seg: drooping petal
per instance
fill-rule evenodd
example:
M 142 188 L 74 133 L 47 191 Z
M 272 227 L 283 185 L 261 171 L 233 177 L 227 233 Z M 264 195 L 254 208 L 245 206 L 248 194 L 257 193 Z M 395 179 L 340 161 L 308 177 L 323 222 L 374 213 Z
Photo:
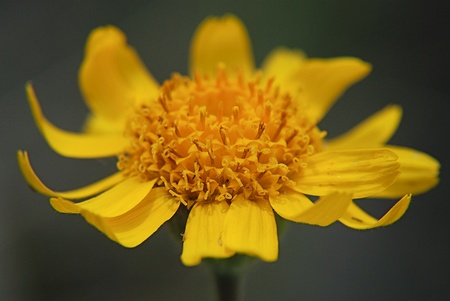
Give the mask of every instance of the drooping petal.
M 272 51 L 265 59 L 262 65 L 262 70 L 264 71 L 264 75 L 269 78 L 274 77 L 276 81 L 283 85 L 293 80 L 293 74 L 302 68 L 305 63 L 306 59 L 306 55 L 302 51 L 298 50 L 290 49 L 283 47 L 279 47 Z
M 295 84 L 299 86 L 301 91 L 301 96 L 308 104 L 308 114 L 313 121 L 319 122 L 328 111 L 340 95 L 344 93 L 349 87 L 363 78 L 370 72 L 371 68 L 370 64 L 356 58 L 344 57 L 343 58 L 323 59 L 310 59 L 306 61 L 302 68 L 292 75 L 293 79 L 287 84 Z
M 347 211 L 339 220 L 341 222 L 347 226 L 352 228 L 361 230 L 374 228 L 389 225 L 397 221 L 406 211 L 410 203 L 411 199 L 411 194 L 406 195 L 397 202 L 382 218 L 378 220 L 368 214 L 355 204 L 352 202 Z
M 48 196 L 65 198 L 70 199 L 80 199 L 95 195 L 106 190 L 111 187 L 119 183 L 124 180 L 123 174 L 119 172 L 105 178 L 99 181 L 78 189 L 67 191 L 62 192 L 54 191 L 45 186 L 33 170 L 29 160 L 27 152 L 23 151 L 18 151 L 18 160 L 19 166 L 27 182 L 31 187 L 31 188 L 40 193 Z
M 113 156 L 121 152 L 130 143 L 122 134 L 110 134 L 106 135 L 90 134 L 85 134 L 69 132 L 58 128 L 47 120 L 43 114 L 33 88 L 31 84 L 27 84 L 26 89 L 31 110 L 37 126 L 49 145 L 58 153 L 64 156 L 76 158 L 93 158 Z
M 366 119 L 346 133 L 327 142 L 329 149 L 360 148 L 379 147 L 385 144 L 392 136 L 395 132 L 400 122 L 402 113 L 401 107 L 396 105 L 389 105 Z
M 51 198 L 51 204 L 55 210 L 64 213 L 79 213 L 84 211 L 104 218 L 119 216 L 129 211 L 143 200 L 151 190 L 156 180 L 143 182 L 137 177 L 132 177 L 120 183 L 99 195 L 83 202 L 75 203 L 60 198 Z
M 131 248 L 139 245 L 154 233 L 160 226 L 174 215 L 180 205 L 180 201 L 176 198 L 169 194 L 165 188 L 153 188 L 150 192 L 138 205 L 122 215 L 115 217 L 106 218 L 91 213 L 87 211 L 81 211 L 82 216 L 90 223 L 113 240 L 125 247 Z
M 377 197 L 396 198 L 408 193 L 417 194 L 423 193 L 429 190 L 438 184 L 439 180 L 439 171 L 440 165 L 438 161 L 429 155 L 413 149 L 402 147 L 388 145 L 387 147 L 398 155 L 400 164 L 400 174 L 397 180 L 385 190 L 376 195 Z
M 117 28 L 113 26 L 99 27 L 91 33 L 88 39 L 85 50 L 85 57 L 79 70 L 79 81 L 81 90 L 86 102 L 92 113 L 89 122 L 97 126 L 90 125 L 86 128 L 100 132 L 108 132 L 114 129 L 123 130 L 123 124 L 127 113 L 134 104 L 150 101 L 158 96 L 158 85 L 141 60 L 135 50 L 127 44 L 125 35 Z M 97 117 L 102 118 L 102 123 L 93 121 Z M 98 127 L 103 123 L 105 127 Z
M 380 148 L 378 149 L 365 149 L 345 150 L 329 151 L 316 154 L 309 157 L 304 162 L 308 165 L 300 173 L 290 176 L 297 184 L 291 188 L 297 191 L 305 194 L 322 196 L 327 195 L 337 190 L 352 193 L 354 198 L 361 198 L 370 196 L 381 192 L 391 185 L 398 178 L 400 164 L 396 161 L 398 156 L 393 152 L 387 149 Z
M 277 229 L 274 214 L 268 201 L 260 199 L 251 201 L 244 198 L 243 195 L 239 195 L 232 201 L 224 222 L 224 230 L 222 240 L 226 247 L 235 251 L 238 253 L 242 253 L 258 257 L 265 261 L 275 261 L 278 257 L 278 244 Z
M 346 211 L 352 200 L 352 195 L 349 193 L 339 192 L 335 192 L 325 196 L 320 197 L 314 204 L 305 195 L 289 190 L 275 197 L 270 197 L 270 203 L 273 209 L 283 218 L 296 222 L 322 226 L 327 226 L 339 219 Z
M 226 68 L 233 71 L 237 69 L 248 75 L 254 70 L 254 65 L 251 42 L 244 24 L 236 17 L 232 15 L 226 15 L 220 18 L 216 17 L 210 17 L 206 19 L 200 24 L 193 37 L 191 42 L 190 55 L 190 72 L 192 76 L 197 72 L 209 74 L 213 74 L 217 72 L 217 68 L 219 63 L 225 64 Z
M 187 266 L 191 266 L 199 264 L 203 258 L 209 257 L 212 258 L 226 258 L 231 256 L 235 253 L 228 249 L 223 245 L 222 240 L 223 225 L 226 213 L 227 213 L 229 206 L 226 201 L 221 202 L 203 203 L 196 203 L 189 214 L 184 235 L 183 251 L 181 257 L 182 262 Z

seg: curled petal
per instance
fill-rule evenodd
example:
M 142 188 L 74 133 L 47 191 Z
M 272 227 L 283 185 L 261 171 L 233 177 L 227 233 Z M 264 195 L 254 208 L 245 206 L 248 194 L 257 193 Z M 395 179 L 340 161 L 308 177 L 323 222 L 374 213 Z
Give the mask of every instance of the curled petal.
M 390 139 L 397 129 L 401 119 L 402 113 L 401 107 L 396 105 L 390 105 L 371 116 L 356 126 L 346 133 L 329 141 L 328 146 L 330 150 L 349 148 L 358 148 L 379 147 L 385 144 Z
M 51 147 L 58 153 L 64 156 L 76 158 L 93 158 L 113 156 L 121 152 L 130 142 L 121 134 L 109 134 L 101 135 L 89 134 L 73 133 L 58 128 L 47 120 L 43 114 L 33 88 L 31 84 L 26 84 L 26 90 L 32 113 L 38 128 Z
M 143 200 L 151 190 L 156 180 L 142 182 L 138 177 L 133 177 L 122 182 L 110 189 L 95 197 L 85 201 L 77 203 L 70 202 L 61 198 L 51 198 L 51 204 L 55 210 L 64 213 L 79 213 L 84 211 L 104 218 L 119 216 L 129 211 Z
M 203 258 L 209 257 L 212 258 L 224 258 L 232 256 L 234 252 L 228 249 L 223 245 L 222 240 L 223 224 L 229 205 L 223 201 L 224 202 L 202 203 L 196 203 L 189 214 L 184 235 L 183 251 L 181 257 L 182 262 L 187 266 L 191 266 L 199 264 Z
M 389 225 L 397 221 L 406 211 L 410 203 L 411 199 L 411 194 L 407 194 L 396 203 L 382 218 L 378 220 L 368 214 L 355 204 L 352 202 L 347 211 L 339 220 L 341 222 L 347 226 L 352 228 L 361 230 L 374 228 Z
M 124 180 L 123 174 L 120 172 L 114 174 L 99 181 L 81 188 L 73 190 L 61 192 L 53 191 L 43 184 L 34 171 L 31 166 L 28 156 L 27 152 L 23 151 L 18 151 L 18 160 L 20 169 L 26 180 L 31 187 L 33 189 L 40 193 L 48 196 L 65 198 L 70 199 L 79 199 L 88 197 L 99 193 L 104 191 L 109 188 Z
M 268 201 L 260 199 L 254 200 L 246 200 L 243 195 L 239 195 L 232 201 L 224 222 L 224 232 L 222 238 L 224 245 L 228 248 L 237 252 L 259 257 L 263 260 L 271 262 L 277 260 L 278 256 L 278 244 L 277 229 L 274 214 Z
M 370 196 L 381 192 L 391 185 L 398 178 L 400 164 L 396 161 L 398 156 L 393 152 L 387 149 L 374 149 L 340 150 L 319 153 L 308 157 L 304 162 L 308 165 L 297 174 L 293 174 L 291 178 L 298 183 L 292 189 L 305 194 L 322 196 L 327 195 L 335 191 L 346 191 L 353 194 L 353 198 L 361 198 Z
M 371 68 L 370 64 L 356 58 L 344 57 L 343 58 L 323 59 L 308 59 L 305 63 L 299 70 L 292 75 L 292 79 L 289 84 L 297 83 L 298 87 L 301 92 L 301 97 L 308 102 L 308 113 L 314 121 L 319 122 L 328 111 L 340 95 L 344 93 L 349 87 L 363 78 L 370 72 Z
M 387 147 L 398 155 L 400 164 L 400 174 L 397 180 L 385 190 L 376 195 L 380 197 L 394 198 L 399 197 L 407 193 L 418 194 L 426 192 L 438 184 L 439 180 L 439 171 L 440 165 L 437 160 L 427 154 L 416 150 L 403 147 L 393 146 L 389 145 Z
M 313 203 L 305 196 L 296 192 L 290 190 L 275 197 L 270 197 L 270 203 L 273 209 L 283 218 L 296 222 L 322 226 L 327 226 L 339 219 L 346 211 L 352 200 L 352 194 L 341 192 L 335 192 L 325 196 L 320 197 L 319 200 Z
M 149 194 L 136 206 L 129 211 L 119 216 L 113 217 L 103 217 L 84 210 L 79 213 L 91 224 L 110 238 L 125 247 L 131 248 L 139 245 L 154 233 L 160 226 L 174 215 L 180 204 L 179 200 L 170 195 L 165 188 L 156 188 L 151 190 Z
M 136 51 L 127 44 L 125 35 L 117 28 L 113 26 L 99 27 L 91 33 L 86 44 L 85 55 L 79 73 L 79 81 L 81 90 L 86 102 L 92 113 L 86 128 L 94 132 L 109 132 L 113 130 L 123 131 L 124 120 L 130 108 L 135 104 L 150 101 L 158 96 L 159 88 L 157 83 L 141 61 Z M 102 120 L 97 122 L 96 118 Z
M 248 75 L 254 70 L 254 65 L 250 39 L 244 24 L 236 17 L 232 15 L 226 15 L 220 18 L 211 17 L 204 20 L 199 26 L 192 39 L 190 51 L 190 71 L 192 75 L 198 72 L 209 74 L 217 72 L 218 64 L 223 63 L 228 70 L 239 70 Z

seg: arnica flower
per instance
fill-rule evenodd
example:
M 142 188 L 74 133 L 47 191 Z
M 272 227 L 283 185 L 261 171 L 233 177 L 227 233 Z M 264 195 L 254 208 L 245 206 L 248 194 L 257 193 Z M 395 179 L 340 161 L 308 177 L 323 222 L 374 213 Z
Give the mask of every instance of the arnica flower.
M 301 51 L 278 48 L 267 57 L 260 69 L 255 69 L 250 40 L 244 25 L 234 15 L 218 18 L 212 17 L 205 20 L 194 34 L 190 50 L 190 72 L 188 76 L 175 73 L 160 85 L 146 69 L 134 49 L 127 45 L 125 35 L 116 27 L 108 26 L 95 29 L 89 36 L 79 74 L 81 91 L 91 112 L 81 133 L 72 133 L 58 128 L 44 117 L 32 86 L 28 83 L 26 90 L 34 118 L 39 129 L 52 148 L 61 155 L 73 158 L 117 157 L 117 173 L 83 188 L 63 192 L 53 191 L 43 184 L 33 170 L 26 151 L 17 152 L 20 167 L 28 183 L 37 191 L 51 197 L 50 203 L 58 212 L 79 214 L 111 239 L 126 247 L 137 247 L 180 210 L 189 212 L 183 233 L 182 263 L 189 266 L 199 264 L 203 258 L 227 258 L 237 254 L 256 256 L 265 261 L 275 261 L 278 257 L 278 243 L 276 215 L 294 222 L 326 226 L 338 221 L 353 229 L 367 229 L 388 225 L 398 220 L 405 212 L 411 200 L 411 194 L 425 192 L 437 184 L 439 163 L 428 155 L 415 150 L 385 144 L 397 129 L 401 116 L 401 108 L 396 105 L 387 106 L 345 134 L 332 140 L 326 140 L 326 132 L 317 126 L 338 97 L 350 86 L 365 77 L 371 70 L 370 64 L 351 57 L 324 59 L 307 58 Z M 354 200 L 369 197 L 399 199 L 381 219 L 373 217 L 357 206 Z

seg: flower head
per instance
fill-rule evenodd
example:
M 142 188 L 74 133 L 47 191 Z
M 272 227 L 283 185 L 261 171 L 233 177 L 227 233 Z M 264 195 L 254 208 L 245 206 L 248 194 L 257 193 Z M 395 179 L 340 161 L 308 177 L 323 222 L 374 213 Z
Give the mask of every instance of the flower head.
M 365 229 L 391 224 L 400 218 L 408 207 L 412 193 L 424 192 L 436 185 L 439 165 L 436 160 L 421 152 L 405 148 L 384 145 L 396 130 L 402 111 L 398 106 L 388 106 L 344 135 L 333 140 L 325 140 L 326 133 L 317 125 L 336 99 L 347 88 L 368 74 L 371 65 L 355 58 L 309 59 L 299 51 L 279 48 L 269 55 L 260 70 L 255 70 L 250 42 L 245 27 L 236 17 L 229 15 L 221 18 L 208 18 L 200 26 L 192 39 L 189 76 L 174 74 L 160 85 L 145 68 L 134 50 L 126 44 L 126 38 L 120 30 L 111 26 L 96 29 L 90 34 L 79 76 L 81 89 L 91 113 L 86 122 L 84 133 L 70 133 L 56 127 L 44 117 L 32 86 L 27 84 L 28 98 L 38 127 L 53 149 L 62 155 L 77 158 L 92 158 L 117 156 L 117 173 L 98 182 L 76 190 L 61 192 L 52 191 L 41 182 L 32 169 L 26 152 L 19 151 L 18 156 L 21 169 L 29 184 L 39 192 L 51 196 L 51 204 L 58 212 L 79 214 L 111 239 L 127 247 L 138 246 L 181 209 L 189 211 L 183 237 L 182 262 L 187 265 L 196 265 L 205 257 L 224 258 L 240 253 L 257 256 L 266 261 L 275 261 L 278 256 L 278 240 L 275 213 L 290 221 L 323 226 L 339 221 L 352 228 Z M 358 207 L 352 200 L 371 196 L 401 198 L 381 219 L 374 218 Z M 314 203 L 309 196 L 318 196 Z

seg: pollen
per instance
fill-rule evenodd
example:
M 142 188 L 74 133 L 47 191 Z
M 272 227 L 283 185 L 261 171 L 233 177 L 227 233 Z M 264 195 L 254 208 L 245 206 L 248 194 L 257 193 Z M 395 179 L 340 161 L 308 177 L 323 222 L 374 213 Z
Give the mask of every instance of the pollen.
M 229 75 L 223 66 L 219 66 L 216 78 L 196 74 L 192 79 L 176 73 L 162 85 L 160 96 L 154 103 L 143 105 L 135 109 L 127 124 L 126 135 L 130 140 L 130 145 L 118 158 L 117 166 L 125 176 L 139 176 L 142 181 L 157 179 L 156 185 L 166 188 L 169 193 L 177 197 L 189 208 L 196 202 L 222 201 L 231 202 L 238 195 L 242 194 L 249 200 L 277 195 L 283 186 L 292 184 L 289 176 L 293 173 L 299 173 L 307 166 L 305 159 L 313 154 L 322 150 L 322 140 L 325 135 L 302 111 L 301 95 L 294 97 L 275 84 L 274 79 L 262 80 L 260 75 L 247 81 L 240 72 Z

